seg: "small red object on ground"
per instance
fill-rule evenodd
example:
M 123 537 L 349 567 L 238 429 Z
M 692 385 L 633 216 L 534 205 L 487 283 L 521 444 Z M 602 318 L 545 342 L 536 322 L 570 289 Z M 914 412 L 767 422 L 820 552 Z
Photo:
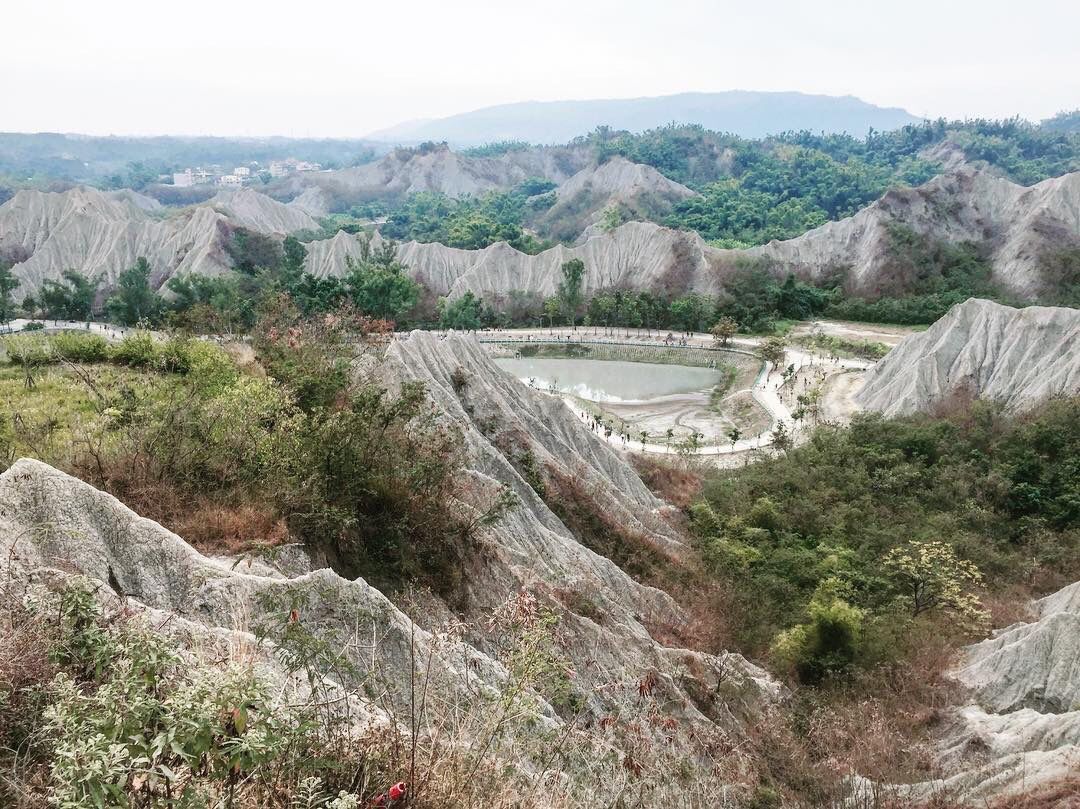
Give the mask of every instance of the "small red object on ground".
M 374 798 L 371 803 L 371 807 L 387 807 L 392 806 L 403 800 L 406 796 L 407 792 L 407 786 L 406 782 L 398 782 L 390 787 L 388 791 L 381 794 Z

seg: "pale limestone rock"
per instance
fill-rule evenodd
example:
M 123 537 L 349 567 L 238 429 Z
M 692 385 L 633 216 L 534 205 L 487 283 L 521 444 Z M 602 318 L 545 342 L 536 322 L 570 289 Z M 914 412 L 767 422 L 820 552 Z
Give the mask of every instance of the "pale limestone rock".
M 927 411 L 959 391 L 1002 403 L 1011 410 L 1025 410 L 1055 395 L 1074 395 L 1080 391 L 1080 310 L 1060 307 L 1030 307 L 1017 309 L 985 300 L 971 299 L 954 307 L 926 331 L 906 337 L 866 374 L 866 381 L 855 400 L 861 407 L 891 416 Z
M 225 250 L 225 236 L 235 226 L 281 236 L 300 229 L 318 229 L 318 223 L 305 212 L 287 206 L 253 190 L 223 191 L 206 203 L 166 214 L 138 194 L 104 193 L 86 186 L 58 193 L 22 190 L 0 208 L 0 256 L 14 260 L 13 273 L 20 283 L 15 299 L 37 291 L 46 280 L 59 280 L 64 270 L 74 270 L 98 281 L 103 292 L 114 286 L 120 273 L 134 265 L 138 257 L 146 258 L 152 268 L 151 286 L 162 287 L 170 277 L 191 274 L 218 276 L 230 270 L 232 263 Z

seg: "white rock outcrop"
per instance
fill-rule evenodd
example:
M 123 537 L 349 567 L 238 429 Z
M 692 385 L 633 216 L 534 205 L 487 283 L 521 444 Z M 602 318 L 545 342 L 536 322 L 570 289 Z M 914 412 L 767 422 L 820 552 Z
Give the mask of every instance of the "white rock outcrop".
M 138 257 L 147 258 L 152 270 L 151 285 L 157 289 L 173 276 L 192 273 L 213 276 L 227 272 L 233 264 L 225 250 L 225 238 L 233 226 L 281 236 L 300 229 L 318 229 L 318 223 L 308 214 L 250 189 L 221 192 L 205 204 L 166 213 L 152 199 L 133 193 L 107 193 L 81 186 L 62 192 L 22 190 L 0 207 L 0 257 L 14 261 L 13 273 L 20 284 L 15 297 L 36 292 L 46 280 L 59 280 L 63 272 L 71 269 L 98 281 L 102 289 L 113 287 L 119 274 L 133 265 Z
M 740 251 L 713 248 L 696 235 L 645 222 L 630 222 L 606 233 L 588 225 L 575 248 L 559 246 L 534 256 L 520 253 L 502 242 L 480 250 L 460 250 L 433 243 L 412 243 L 399 247 L 399 256 L 436 294 L 454 297 L 469 291 L 492 300 L 520 291 L 545 296 L 555 293 L 562 261 L 576 256 L 587 262 L 586 291 L 615 286 L 677 295 L 692 291 L 716 295 L 732 272 L 752 261 L 778 277 L 791 273 L 816 282 L 843 273 L 850 291 L 871 296 L 881 293 L 904 294 L 912 280 L 896 277 L 890 227 L 900 224 L 934 241 L 977 243 L 987 252 L 997 284 L 1024 299 L 1058 291 L 1053 274 L 1054 257 L 1080 245 L 1080 173 L 1053 178 L 1028 189 L 968 166 L 916 188 L 893 190 L 851 218 L 828 223 L 797 238 Z M 585 226 L 611 201 L 622 199 L 668 205 L 690 191 L 671 182 L 658 186 L 651 170 L 617 158 L 596 169 L 585 168 L 558 190 L 560 202 L 543 217 L 550 223 L 587 197 L 578 225 Z M 344 272 L 343 255 L 353 249 L 339 238 L 331 245 L 312 243 L 309 269 L 317 275 L 335 275 Z M 590 183 L 600 182 L 611 194 L 587 192 Z
M 979 299 L 971 299 L 954 307 L 926 331 L 908 336 L 869 371 L 856 400 L 861 407 L 891 416 L 927 411 L 955 394 L 962 393 L 1001 402 L 1008 408 L 1022 411 L 1054 395 L 1073 395 L 1080 392 L 1080 310 L 1060 307 L 1030 307 L 1018 309 Z
M 139 517 L 109 495 L 39 462 L 22 459 L 0 476 L 0 577 L 28 587 L 79 573 L 136 607 L 152 610 L 158 624 L 183 626 L 188 634 L 245 635 L 264 621 L 283 621 L 292 605 L 299 602 L 304 626 L 336 644 L 374 688 L 404 710 L 408 693 L 412 637 L 420 660 L 433 659 L 433 697 L 448 703 L 475 698 L 475 689 L 495 689 L 506 675 L 487 647 L 492 641 L 483 629 L 494 612 L 524 590 L 559 613 L 558 643 L 575 671 L 568 683 L 590 719 L 621 717 L 609 736 L 614 748 L 678 751 L 701 778 L 716 778 L 705 750 L 712 741 L 737 741 L 782 689 L 767 673 L 735 653 L 712 655 L 681 647 L 670 639 L 687 627 L 688 617 L 669 594 L 635 580 L 615 563 L 584 546 L 522 476 L 523 459 L 539 473 L 573 479 L 601 516 L 656 553 L 676 559 L 685 551 L 670 508 L 653 496 L 623 459 L 582 424 L 560 399 L 530 389 L 497 367 L 474 338 L 416 333 L 390 344 L 385 361 L 373 370 L 391 387 L 411 379 L 423 382 L 440 420 L 462 433 L 465 459 L 455 508 L 481 508 L 506 487 L 515 493 L 517 502 L 498 524 L 482 529 L 453 605 L 431 595 L 408 607 L 409 615 L 361 579 L 348 581 L 327 568 L 295 575 L 278 566 L 206 557 L 158 524 Z M 559 706 L 540 699 L 541 721 L 560 728 Z M 450 641 L 439 630 L 452 617 L 462 636 Z M 343 626 L 364 640 L 346 644 L 339 639 Z M 657 710 L 665 722 L 647 720 Z
M 234 224 L 247 229 L 264 233 L 287 234 L 304 230 L 316 230 L 320 227 L 318 222 L 308 213 L 301 208 L 280 203 L 266 195 L 249 188 L 235 190 L 224 190 L 219 192 L 205 204 L 222 213 Z
M 81 187 L 59 194 L 22 190 L 0 208 L 0 256 L 17 262 L 22 295 L 69 268 L 110 282 L 140 254 L 150 259 L 158 282 L 175 273 L 219 274 L 230 265 L 220 246 L 219 222 L 277 235 L 319 227 L 313 217 L 325 214 L 342 193 L 376 198 L 429 190 L 459 196 L 507 188 L 536 175 L 561 183 L 556 205 L 540 217 L 539 224 L 566 224 L 575 247 L 558 246 L 533 257 L 501 243 L 479 250 L 460 250 L 433 243 L 400 245 L 399 256 L 435 294 L 455 297 L 470 291 L 495 302 L 517 292 L 546 296 L 555 293 L 561 263 L 574 256 L 586 262 L 586 293 L 616 286 L 667 295 L 719 293 L 727 276 L 751 262 L 780 277 L 792 272 L 811 281 L 842 274 L 850 291 L 870 296 L 908 292 L 914 279 L 899 276 L 890 231 L 897 224 L 935 241 L 975 243 L 988 255 L 996 284 L 1023 299 L 1059 293 L 1063 268 L 1080 245 L 1080 173 L 1053 178 L 1026 189 L 968 165 L 917 188 L 893 190 L 851 218 L 826 224 L 799 237 L 741 251 L 713 248 L 696 235 L 636 220 L 604 233 L 594 223 L 603 209 L 613 204 L 636 217 L 654 217 L 695 192 L 668 180 L 653 169 L 618 158 L 592 166 L 581 149 L 538 149 L 507 153 L 495 158 L 469 158 L 440 147 L 424 152 L 398 151 L 375 163 L 335 172 L 310 172 L 287 177 L 274 193 L 295 198 L 287 206 L 251 189 L 221 193 L 207 203 L 164 216 L 139 195 L 109 195 Z M 309 245 L 308 270 L 321 277 L 344 274 L 344 256 L 359 251 L 343 234 Z
M 1001 800 L 1076 776 L 1080 769 L 1080 581 L 1034 603 L 1032 622 L 1016 624 L 967 649 L 952 676 L 967 689 L 971 703 L 955 711 L 937 747 L 937 760 L 943 775 L 934 781 L 886 788 L 902 797 L 923 801 L 938 796 L 980 807 L 993 799 Z
M 675 295 L 691 290 L 712 294 L 720 290 L 720 281 L 731 268 L 722 263 L 721 256 L 731 252 L 712 249 L 697 235 L 645 222 L 629 222 L 573 247 L 559 245 L 535 255 L 521 253 L 502 241 L 481 250 L 465 250 L 434 243 L 410 242 L 398 245 L 397 256 L 408 268 L 411 276 L 431 289 L 435 294 L 455 298 L 469 291 L 488 300 L 497 301 L 519 291 L 545 296 L 554 295 L 561 279 L 561 264 L 575 257 L 585 262 L 584 291 L 586 295 L 601 289 L 621 288 L 648 289 Z M 306 270 L 320 277 L 339 276 L 345 273 L 345 256 L 360 255 L 360 238 L 340 232 L 331 239 L 309 243 Z
M 610 208 L 616 208 L 624 218 L 657 221 L 671 211 L 674 203 L 699 195 L 694 191 L 669 179 L 652 167 L 615 156 L 598 165 L 589 165 L 565 181 L 556 191 L 556 203 L 539 217 L 534 226 L 542 233 L 550 233 L 554 229 L 560 235 L 575 237 L 599 221 L 604 211 Z
M 688 618 L 669 594 L 634 580 L 616 564 L 582 545 L 523 477 L 520 470 L 523 457 L 542 475 L 551 474 L 574 480 L 604 516 L 659 553 L 677 558 L 685 551 L 680 534 L 673 526 L 674 510 L 651 494 L 625 459 L 583 425 L 560 398 L 533 390 L 497 366 L 475 338 L 451 334 L 444 339 L 430 332 L 416 332 L 392 344 L 388 352 L 395 377 L 420 380 L 445 418 L 461 429 L 467 452 L 466 465 L 481 500 L 503 485 L 515 493 L 520 503 L 492 533 L 483 568 L 469 574 L 466 613 L 480 619 L 501 603 L 507 593 L 526 587 L 553 594 L 573 594 L 565 621 L 577 641 L 569 651 L 578 671 L 604 671 L 622 686 L 611 693 L 607 710 L 635 696 L 636 683 L 651 669 L 658 676 L 673 716 L 702 732 L 718 723 L 730 729 L 739 726 L 736 717 L 752 712 L 755 701 L 778 695 L 779 687 L 766 672 L 733 653 L 716 657 L 685 649 L 670 649 L 652 638 L 650 627 L 686 627 Z M 721 679 L 744 686 L 748 702 L 699 705 L 691 697 L 685 683 L 699 680 L 704 671 L 706 689 L 715 689 Z
M 60 582 L 75 574 L 85 576 L 135 608 L 159 614 L 181 625 L 186 635 L 217 637 L 234 635 L 251 643 L 261 625 L 282 627 L 292 605 L 298 605 L 304 625 L 315 634 L 338 637 L 344 627 L 351 626 L 374 647 L 362 652 L 359 646 L 345 644 L 340 651 L 373 689 L 386 689 L 395 705 L 402 706 L 409 690 L 410 655 L 414 649 L 421 660 L 433 655 L 433 672 L 448 696 L 461 696 L 478 681 L 496 685 L 506 672 L 480 651 L 441 643 L 417 626 L 379 592 L 361 580 L 347 581 L 326 568 L 290 578 L 264 565 L 206 557 L 155 522 L 139 517 L 111 496 L 36 460 L 20 459 L 0 476 L 0 569 L 6 581 L 27 588 L 53 581 Z M 369 706 L 375 716 L 381 709 Z

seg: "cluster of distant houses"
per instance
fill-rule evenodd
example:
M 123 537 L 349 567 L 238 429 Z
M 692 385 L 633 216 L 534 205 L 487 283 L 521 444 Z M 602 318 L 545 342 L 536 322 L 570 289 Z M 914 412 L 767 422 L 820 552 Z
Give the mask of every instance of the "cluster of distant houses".
M 217 185 L 227 187 L 240 187 L 264 170 L 259 163 L 254 161 L 248 165 L 235 167 L 229 172 L 220 166 L 214 165 L 205 167 L 187 168 L 180 172 L 173 173 L 173 185 L 177 187 L 187 187 L 199 185 Z M 321 164 L 290 158 L 282 161 L 271 161 L 265 169 L 272 178 L 283 177 L 293 173 L 319 171 L 323 168 Z

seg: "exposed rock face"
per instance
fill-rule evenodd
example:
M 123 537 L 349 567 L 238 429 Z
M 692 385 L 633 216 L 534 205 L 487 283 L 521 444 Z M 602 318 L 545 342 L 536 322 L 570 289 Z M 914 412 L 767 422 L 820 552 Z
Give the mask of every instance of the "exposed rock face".
M 865 383 L 855 400 L 864 408 L 893 416 L 928 410 L 959 391 L 999 401 L 1011 409 L 1026 409 L 1053 395 L 1080 393 L 1080 310 L 1057 307 L 1032 307 L 1017 309 L 984 300 L 972 299 L 956 306 L 925 332 L 908 336 L 868 373 Z
M 956 676 L 971 689 L 976 703 L 985 710 L 1000 714 L 1007 714 L 1024 709 L 1054 715 L 1080 711 L 1080 581 L 1034 603 L 1034 622 L 1015 625 L 968 649 L 965 663 Z
M 469 468 L 479 494 L 507 485 L 521 502 L 492 533 L 483 568 L 469 573 L 467 613 L 482 617 L 497 606 L 507 592 L 525 587 L 552 594 L 578 593 L 564 621 L 577 641 L 569 651 L 578 672 L 605 671 L 624 684 L 611 697 L 620 703 L 647 670 L 656 670 L 674 716 L 704 732 L 715 724 L 733 730 L 736 716 L 752 709 L 753 700 L 779 691 L 766 673 L 733 653 L 717 657 L 663 646 L 652 638 L 648 626 L 682 626 L 687 618 L 667 593 L 638 583 L 608 559 L 583 546 L 536 493 L 519 470 L 524 456 L 541 472 L 575 480 L 603 514 L 662 553 L 678 557 L 686 550 L 672 524 L 673 509 L 652 495 L 624 459 L 580 423 L 560 398 L 532 390 L 496 366 L 476 339 L 452 334 L 444 340 L 429 332 L 415 332 L 388 350 L 399 377 L 421 380 L 439 409 L 464 432 Z M 714 713 L 690 699 L 683 683 L 693 677 L 688 666 L 707 673 L 705 685 L 713 689 L 720 678 L 743 684 L 754 697 L 745 705 L 716 703 Z
M 470 291 L 489 300 L 501 299 L 516 291 L 526 291 L 546 296 L 555 294 L 561 275 L 561 264 L 573 258 L 581 258 L 586 266 L 584 290 L 587 295 L 597 290 L 615 288 L 648 289 L 667 294 L 680 294 L 689 290 L 717 293 L 721 277 L 734 266 L 723 259 L 733 251 L 720 251 L 709 247 L 695 234 L 679 231 L 644 222 L 629 222 L 607 233 L 601 233 L 574 247 L 560 245 L 535 255 L 524 254 L 501 242 L 480 250 L 457 249 L 436 243 L 409 242 L 398 246 L 397 257 L 409 268 L 410 274 L 437 294 L 454 298 Z M 360 243 L 356 237 L 339 232 L 334 238 L 309 244 L 307 270 L 318 276 L 341 275 L 345 272 L 345 255 L 359 256 Z
M 161 217 L 159 204 L 133 192 L 108 194 L 82 186 L 60 193 L 22 190 L 0 208 L 0 256 L 15 261 L 14 274 L 20 282 L 17 297 L 37 291 L 45 280 L 58 280 L 70 268 L 98 281 L 104 290 L 113 285 L 121 272 L 133 265 L 138 257 L 146 257 L 152 269 L 151 285 L 158 287 L 174 275 L 197 274 L 216 275 L 227 271 L 232 264 L 224 248 L 224 237 L 232 226 L 240 226 L 265 233 L 282 234 L 319 225 L 307 214 L 249 189 L 220 193 L 207 203 Z
M 215 276 L 231 266 L 223 248 L 222 234 L 229 224 L 225 216 L 212 208 L 203 206 L 186 210 L 164 220 L 151 216 L 127 200 L 120 200 L 90 188 L 78 187 L 62 193 L 22 190 L 0 208 L 0 254 L 15 259 L 14 275 L 20 282 L 17 296 L 37 291 L 46 280 L 57 280 L 69 268 L 99 281 L 104 288 L 113 285 L 121 272 L 133 265 L 138 257 L 145 257 L 153 269 L 152 284 L 157 287 L 174 274 L 198 273 Z
M 457 649 L 439 647 L 428 632 L 412 626 L 412 622 L 385 597 L 362 580 L 347 581 L 325 568 L 290 579 L 263 564 L 233 566 L 230 561 L 205 557 L 158 524 L 133 513 L 113 497 L 37 461 L 21 459 L 0 476 L 0 547 L 5 557 L 0 566 L 7 578 L 28 585 L 77 573 L 90 578 L 135 605 L 157 611 L 183 624 L 188 635 L 246 635 L 266 620 L 280 622 L 279 612 L 294 601 L 303 604 L 303 620 L 314 633 L 331 632 L 358 620 L 367 639 L 377 638 L 375 657 L 346 648 L 341 651 L 374 682 L 389 689 L 398 704 L 408 692 L 410 644 L 415 642 L 418 656 L 435 655 L 434 673 L 444 688 L 464 688 L 467 680 L 461 667 L 468 664 L 481 680 L 494 683 L 505 675 L 501 667 L 476 650 L 468 650 L 463 658 Z M 373 715 L 380 709 L 368 706 Z
M 131 189 L 123 188 L 108 193 L 112 198 L 120 200 L 125 200 L 136 207 L 148 213 L 159 212 L 163 210 L 163 204 L 152 197 L 142 194 Z
M 1055 281 L 1045 268 L 1072 245 L 1080 247 L 1080 174 L 1068 175 L 1025 188 L 969 167 L 955 174 L 942 176 L 919 188 L 892 191 L 851 218 L 827 224 L 794 239 L 741 251 L 714 249 L 696 235 L 635 221 L 605 233 L 587 227 L 584 241 L 571 249 L 560 246 L 531 257 L 500 243 L 478 251 L 457 250 L 437 244 L 403 244 L 398 254 L 417 278 L 429 284 L 437 294 L 454 297 L 468 290 L 492 299 L 520 290 L 547 296 L 555 292 L 560 264 L 572 256 L 586 260 L 586 291 L 615 286 L 680 294 L 691 290 L 714 295 L 740 263 L 754 260 L 779 277 L 791 272 L 811 280 L 822 280 L 837 272 L 846 273 L 851 291 L 871 295 L 883 290 L 902 295 L 912 280 L 895 277 L 889 226 L 900 224 L 934 240 L 977 243 L 989 252 L 998 284 L 1027 299 L 1054 290 Z M 682 186 L 653 184 L 642 167 L 625 161 L 609 161 L 612 170 L 582 171 L 559 189 L 561 202 L 547 215 L 549 224 L 584 194 L 590 182 L 603 180 L 605 189 L 653 187 L 674 198 Z M 312 271 L 322 275 L 343 273 L 344 240 L 331 245 L 312 245 Z M 585 209 L 596 215 L 605 205 Z M 651 198 L 643 189 L 637 200 Z
M 219 636 L 236 631 L 238 615 L 254 627 L 299 598 L 305 627 L 330 639 L 343 626 L 356 626 L 361 637 L 379 639 L 372 650 L 367 641 L 343 648 L 345 654 L 402 708 L 406 705 L 413 619 L 419 660 L 433 654 L 433 687 L 436 697 L 451 702 L 477 687 L 495 689 L 505 676 L 479 629 L 506 600 L 525 589 L 561 614 L 560 635 L 575 672 L 569 684 L 591 718 L 621 717 L 611 732 L 612 745 L 640 751 L 645 744 L 679 752 L 700 778 L 716 778 L 707 752 L 714 741 L 739 739 L 759 712 L 781 690 L 768 674 L 736 654 L 709 655 L 659 642 L 654 633 L 676 636 L 688 619 L 670 595 L 635 581 L 610 560 L 586 548 L 545 504 L 515 466 L 528 453 L 536 470 L 574 479 L 603 515 L 661 553 L 676 558 L 686 550 L 670 521 L 672 510 L 654 497 L 624 460 L 579 422 L 560 399 L 531 390 L 496 367 L 474 338 L 415 333 L 392 344 L 379 370 L 391 387 L 409 378 L 423 381 L 440 417 L 463 432 L 466 460 L 457 507 L 479 507 L 507 486 L 518 500 L 501 522 L 484 530 L 453 607 L 469 626 L 460 642 L 440 639 L 436 631 L 452 610 L 433 596 L 408 615 L 362 580 L 346 581 L 328 569 L 289 576 L 263 563 L 246 564 L 205 557 L 156 523 L 138 517 L 110 496 L 38 462 L 22 459 L 0 477 L 0 576 L 27 583 L 81 572 L 137 605 L 147 606 L 191 630 Z M 562 724 L 555 706 L 541 699 L 542 721 L 557 728 Z M 647 717 L 656 705 L 668 722 L 634 721 L 635 716 Z M 646 698 L 639 689 L 643 680 L 651 684 Z
M 283 204 L 263 194 L 249 188 L 243 188 L 233 191 L 223 190 L 209 200 L 207 204 L 225 215 L 232 223 L 250 230 L 266 233 L 286 234 L 308 229 L 318 229 L 319 225 L 312 216 L 300 208 Z
M 954 678 L 970 689 L 971 704 L 957 711 L 937 750 L 945 774 L 940 780 L 895 788 L 901 795 L 923 800 L 941 792 L 954 799 L 980 806 L 989 798 L 1014 795 L 1075 775 L 1080 769 L 1080 581 L 1034 603 L 1032 621 L 1001 630 L 992 637 L 968 648 Z
M 539 177 L 560 183 L 581 169 L 588 160 L 586 150 L 560 147 L 514 151 L 495 157 L 469 157 L 441 145 L 425 150 L 398 149 L 372 163 L 335 171 L 294 175 L 276 186 L 278 193 L 299 195 L 313 186 L 348 199 L 399 197 L 413 192 L 437 192 L 453 197 L 481 194 L 493 190 L 506 190 L 531 177 Z
M 652 167 L 632 162 L 622 157 L 614 157 L 601 164 L 587 167 L 571 177 L 557 189 L 557 202 L 535 223 L 539 231 L 560 237 L 573 238 L 582 233 L 588 226 L 598 222 L 603 211 L 609 208 L 616 208 L 624 218 L 654 221 L 669 213 L 674 202 L 698 195 L 694 191 L 667 178 Z
M 986 249 L 993 267 L 993 280 L 1012 293 L 1027 298 L 1054 291 L 1055 279 L 1047 276 L 1044 267 L 1063 251 L 1080 246 L 1080 172 L 1050 179 L 1028 188 L 970 167 L 965 167 L 953 173 L 942 175 L 917 188 L 894 190 L 850 218 L 826 224 L 799 237 L 750 249 L 748 254 L 773 260 L 781 270 L 819 279 L 839 269 L 847 271 L 848 286 L 854 291 L 872 295 L 884 289 L 903 289 L 905 280 L 890 278 L 890 225 L 902 225 L 934 240 L 977 243 Z
M 311 187 L 306 189 L 300 194 L 288 203 L 289 207 L 298 209 L 313 217 L 322 217 L 329 214 L 332 203 L 330 196 L 323 188 Z
M 1080 173 L 1063 176 L 1026 188 L 968 167 L 914 189 L 893 190 L 851 218 L 825 225 L 794 239 L 741 251 L 714 249 L 696 235 L 635 221 L 605 233 L 590 225 L 575 248 L 559 246 L 533 257 L 501 243 L 474 252 L 418 242 L 400 246 L 399 256 L 435 294 L 455 297 L 468 290 L 494 301 L 519 291 L 540 295 L 554 294 L 562 262 L 577 256 L 587 263 L 586 293 L 615 286 L 675 295 L 693 291 L 716 295 L 725 279 L 742 264 L 754 262 L 780 277 L 791 272 L 813 281 L 844 273 L 850 290 L 860 294 L 904 294 L 915 279 L 899 276 L 889 230 L 898 224 L 936 241 L 975 242 L 989 255 L 997 284 L 1028 300 L 1057 290 L 1074 250 L 1080 251 Z M 69 267 L 103 279 L 107 285 L 140 254 L 151 260 L 157 282 L 175 273 L 215 274 L 230 266 L 216 238 L 220 222 L 277 234 L 318 227 L 312 216 L 327 212 L 341 192 L 365 198 L 435 190 L 457 196 L 510 187 L 533 175 L 563 183 L 557 203 L 539 224 L 566 222 L 572 237 L 611 204 L 640 217 L 694 193 L 647 168 L 616 157 L 599 167 L 585 168 L 585 151 L 570 149 L 525 150 L 491 158 L 469 158 L 440 147 L 424 152 L 398 151 L 373 164 L 335 172 L 310 173 L 289 178 L 276 190 L 296 196 L 287 206 L 249 189 L 217 196 L 208 203 L 164 218 L 149 215 L 140 199 L 111 196 L 80 187 L 58 195 L 24 190 L 0 208 L 0 255 L 22 262 L 16 271 L 26 293 Z M 344 274 L 344 257 L 358 250 L 354 239 L 338 236 L 309 246 L 309 270 L 320 276 Z

